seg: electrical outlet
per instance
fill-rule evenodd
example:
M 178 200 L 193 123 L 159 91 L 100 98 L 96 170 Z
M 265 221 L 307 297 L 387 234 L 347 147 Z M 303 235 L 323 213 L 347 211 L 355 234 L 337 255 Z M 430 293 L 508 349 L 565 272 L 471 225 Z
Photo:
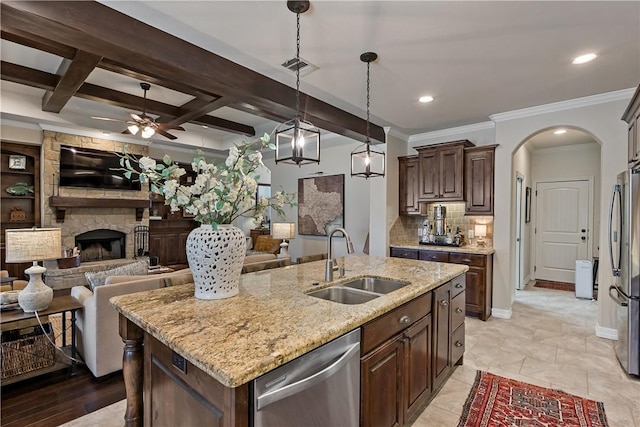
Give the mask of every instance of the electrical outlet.
M 473 239 L 474 237 L 474 230 L 470 230 L 472 229 L 468 230 L 468 237 L 469 239 Z

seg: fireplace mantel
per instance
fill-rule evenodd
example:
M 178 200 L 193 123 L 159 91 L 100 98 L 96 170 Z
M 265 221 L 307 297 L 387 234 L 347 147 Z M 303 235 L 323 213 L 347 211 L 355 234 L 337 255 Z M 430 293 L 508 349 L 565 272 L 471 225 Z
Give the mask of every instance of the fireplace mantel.
M 56 207 L 56 222 L 60 223 L 64 223 L 66 208 L 74 207 L 81 208 L 134 208 L 136 212 L 136 220 L 141 222 L 144 213 L 144 209 L 149 207 L 150 201 L 142 199 L 110 198 L 86 198 L 76 197 L 50 196 L 49 201 L 49 207 Z

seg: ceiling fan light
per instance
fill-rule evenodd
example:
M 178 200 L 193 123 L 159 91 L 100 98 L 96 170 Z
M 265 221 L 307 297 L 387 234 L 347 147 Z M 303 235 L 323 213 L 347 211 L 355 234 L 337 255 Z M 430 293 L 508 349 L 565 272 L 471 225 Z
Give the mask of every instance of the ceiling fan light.
M 151 137 L 155 134 L 155 130 L 154 129 L 152 126 L 147 126 L 142 130 L 141 137 L 147 139 Z
M 138 125 L 134 124 L 132 124 L 127 127 L 127 128 L 129 132 L 133 135 L 136 135 L 140 129 Z

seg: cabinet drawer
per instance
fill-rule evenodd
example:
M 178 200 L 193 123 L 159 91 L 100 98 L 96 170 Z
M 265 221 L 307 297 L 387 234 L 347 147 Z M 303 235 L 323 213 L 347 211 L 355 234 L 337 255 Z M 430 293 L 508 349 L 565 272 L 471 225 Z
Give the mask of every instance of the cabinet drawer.
M 464 322 L 465 318 L 465 292 L 462 292 L 452 299 L 451 303 L 452 329 L 455 330 Z
M 484 255 L 469 254 L 463 253 L 453 253 L 453 252 L 449 254 L 449 262 L 457 264 L 465 264 L 471 266 L 484 267 L 486 262 L 486 256 Z
M 429 292 L 421 296 L 364 325 L 362 329 L 362 354 L 364 355 L 397 333 L 410 326 L 415 322 L 426 315 L 431 312 L 432 293 Z
M 445 252 L 426 250 L 420 250 L 419 259 L 422 260 L 438 262 L 448 262 L 449 258 L 449 253 Z
M 465 274 L 461 274 L 461 275 L 451 280 L 451 296 L 452 298 L 464 291 L 465 291 L 466 287 L 466 278 Z
M 396 248 L 395 247 L 390 249 L 390 256 L 392 257 L 396 257 L 412 259 L 418 259 L 418 249 L 414 249 Z
M 464 323 L 457 328 L 454 332 L 451 337 L 451 364 L 453 365 L 463 356 L 465 348 L 465 327 Z

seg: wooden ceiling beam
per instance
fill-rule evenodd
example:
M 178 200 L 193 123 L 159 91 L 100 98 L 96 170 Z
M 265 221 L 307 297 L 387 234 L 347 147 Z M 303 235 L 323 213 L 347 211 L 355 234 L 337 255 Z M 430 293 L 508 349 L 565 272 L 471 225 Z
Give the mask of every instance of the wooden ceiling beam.
M 295 115 L 295 89 L 260 74 L 96 2 L 55 1 L 1 1 L 0 6 L 3 28 L 22 31 L 107 58 L 118 63 L 127 64 L 134 58 L 138 70 L 165 80 L 181 82 L 203 92 L 236 97 L 254 106 L 260 111 L 268 111 L 291 118 Z M 362 141 L 366 134 L 366 121 L 356 116 L 310 96 L 300 93 L 301 114 L 318 127 Z M 374 124 L 370 124 L 370 138 L 384 142 L 385 137 L 383 128 Z
M 75 55 L 76 49 L 70 47 L 59 43 L 57 43 L 45 38 L 26 33 L 17 29 L 13 28 L 11 32 L 7 31 L 3 28 L 0 32 L 0 38 L 5 40 L 51 54 L 68 59 L 72 59 Z
M 60 65 L 56 74 L 60 77 L 56 86 L 53 90 L 46 91 L 43 97 L 42 104 L 42 110 L 48 112 L 59 113 L 74 95 L 100 61 L 101 57 L 82 51 L 78 51 L 72 60 L 64 59 Z
M 2 80 L 13 82 L 50 91 L 54 89 L 58 83 L 59 76 L 8 62 L 2 61 L 0 65 L 0 74 Z M 140 111 L 144 102 L 144 98 L 87 83 L 83 83 L 75 93 L 77 97 L 131 110 Z M 205 115 L 192 120 L 192 123 L 206 126 L 231 133 L 252 136 L 256 134 L 253 127 L 247 125 L 216 117 Z M 179 107 L 147 99 L 146 104 L 147 112 L 165 117 L 176 117 L 187 111 Z M 171 124 L 183 124 L 184 122 Z

